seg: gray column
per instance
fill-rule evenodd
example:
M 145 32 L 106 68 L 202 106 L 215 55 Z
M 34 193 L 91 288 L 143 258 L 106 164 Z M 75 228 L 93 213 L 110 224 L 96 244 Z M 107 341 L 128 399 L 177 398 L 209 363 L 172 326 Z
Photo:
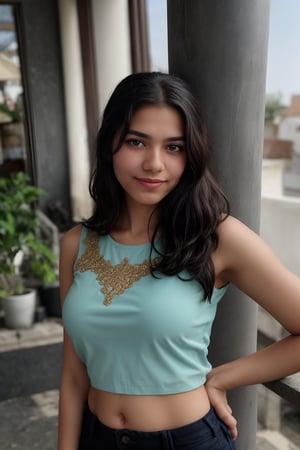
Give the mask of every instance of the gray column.
M 20 8 L 22 13 L 18 30 L 25 33 L 20 35 L 24 50 L 22 63 L 28 85 L 27 95 L 30 100 L 30 105 L 33 115 L 29 118 L 33 127 L 31 141 L 37 165 L 36 169 L 37 183 L 39 187 L 46 191 L 47 195 L 41 196 L 39 204 L 44 211 L 49 202 L 59 202 L 68 214 L 70 210 L 68 159 L 66 150 L 67 146 L 66 126 L 64 104 L 64 90 L 62 76 L 61 55 L 61 47 L 57 9 L 57 3 L 52 0 L 22 0 Z
M 269 5 L 269 0 L 168 0 L 169 58 L 169 71 L 187 80 L 202 104 L 203 112 L 207 119 L 214 149 L 214 167 L 217 177 L 230 201 L 233 215 L 258 232 L 259 224 L 262 146 L 263 136 L 265 83 L 267 52 Z M 213 333 L 210 359 L 215 365 L 255 351 L 256 347 L 256 304 L 235 288 L 230 289 L 219 309 Z M 229 399 L 239 423 L 239 436 L 237 447 L 241 450 L 254 450 L 256 434 L 256 387 L 249 387 L 234 390 L 230 393 Z

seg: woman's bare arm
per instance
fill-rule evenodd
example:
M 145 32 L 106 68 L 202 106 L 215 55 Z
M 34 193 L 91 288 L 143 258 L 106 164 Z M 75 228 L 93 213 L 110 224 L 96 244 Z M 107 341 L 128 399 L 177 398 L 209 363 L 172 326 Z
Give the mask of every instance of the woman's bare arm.
M 85 367 L 75 352 L 74 348 L 66 332 L 64 332 L 64 342 L 63 365 L 60 390 L 59 415 L 58 450 L 77 450 L 80 434 L 83 410 L 87 398 L 89 386 L 89 381 Z M 73 266 L 78 250 L 81 227 L 78 226 L 66 233 L 62 240 L 60 256 L 60 288 L 62 304 L 73 281 Z
M 231 429 L 232 435 L 236 438 L 236 421 L 231 415 L 231 411 L 227 404 L 226 397 L 227 390 L 242 386 L 261 383 L 284 377 L 292 373 L 300 371 L 300 279 L 285 268 L 267 245 L 257 235 L 236 219 L 229 217 L 220 227 L 219 232 L 220 242 L 215 256 L 222 273 L 219 277 L 235 285 L 265 309 L 286 328 L 290 336 L 262 350 L 215 368 L 208 376 L 206 386 L 211 402 L 217 409 L 218 413 Z

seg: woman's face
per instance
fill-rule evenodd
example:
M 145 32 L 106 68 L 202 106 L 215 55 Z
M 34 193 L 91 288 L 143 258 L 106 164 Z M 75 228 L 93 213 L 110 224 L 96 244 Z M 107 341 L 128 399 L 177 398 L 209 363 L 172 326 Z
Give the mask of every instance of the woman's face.
M 173 107 L 158 105 L 147 105 L 137 110 L 131 121 L 128 132 L 120 148 L 113 156 L 113 164 L 115 176 L 124 190 L 127 207 L 145 206 L 154 207 L 169 193 L 173 190 L 178 183 L 184 171 L 186 162 L 184 126 L 180 115 Z

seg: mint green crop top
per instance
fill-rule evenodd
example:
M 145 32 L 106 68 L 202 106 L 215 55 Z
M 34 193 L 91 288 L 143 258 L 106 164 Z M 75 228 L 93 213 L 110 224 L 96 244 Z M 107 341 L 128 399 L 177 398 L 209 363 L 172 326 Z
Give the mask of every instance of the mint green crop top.
M 212 369 L 207 359 L 207 355 L 211 329 L 218 303 L 226 291 L 226 287 L 214 290 L 211 302 L 205 301 L 202 287 L 197 281 L 182 281 L 176 276 L 166 276 L 160 273 L 158 278 L 154 278 L 149 272 L 149 259 L 150 243 L 139 245 L 123 245 L 113 240 L 109 235 L 101 237 L 83 227 L 77 259 L 74 268 L 74 280 L 65 300 L 62 313 L 65 330 L 73 343 L 76 353 L 86 366 L 91 384 L 94 388 L 115 393 L 137 395 L 153 395 L 177 393 L 194 389 L 205 383 L 207 373 Z

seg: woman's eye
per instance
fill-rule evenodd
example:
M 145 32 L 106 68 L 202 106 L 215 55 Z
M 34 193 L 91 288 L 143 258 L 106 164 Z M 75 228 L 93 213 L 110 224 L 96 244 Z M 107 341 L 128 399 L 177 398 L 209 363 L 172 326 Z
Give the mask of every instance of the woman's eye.
M 172 152 L 176 152 L 183 151 L 183 146 L 182 146 L 175 144 L 170 144 L 169 146 L 168 144 L 168 149 Z
M 132 146 L 137 147 L 138 147 L 138 148 L 143 146 L 143 144 L 140 140 L 136 139 L 127 139 L 126 142 L 127 143 Z

